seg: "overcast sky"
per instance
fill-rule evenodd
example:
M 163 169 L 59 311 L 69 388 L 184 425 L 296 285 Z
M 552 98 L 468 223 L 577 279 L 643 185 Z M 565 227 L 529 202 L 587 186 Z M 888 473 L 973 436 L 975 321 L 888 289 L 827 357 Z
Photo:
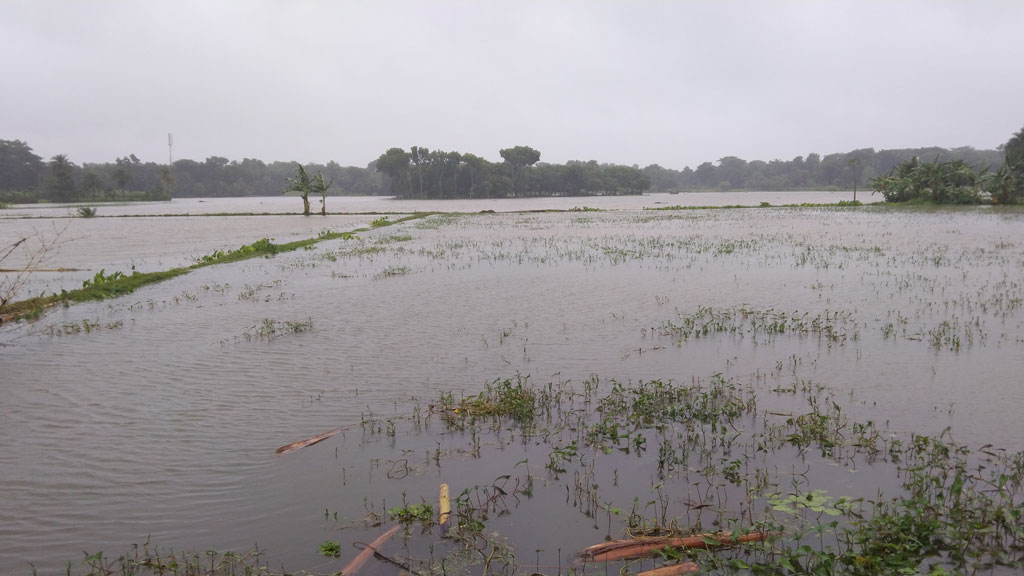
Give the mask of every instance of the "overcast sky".
M 543 162 L 582 160 L 679 168 L 728 155 L 765 160 L 872 147 L 878 149 L 928 146 L 994 148 L 1024 126 L 1024 1 L 793 1 L 451 2 L 198 0 L 110 1 L 0 0 L 0 116 L 0 138 L 25 140 L 42 157 L 65 152 L 73 162 L 106 162 L 133 152 L 144 161 L 167 162 L 167 132 L 174 132 L 174 159 L 216 156 L 366 165 L 390 147 L 420 147 L 475 153 L 497 161 L 499 148 L 525 144 L 541 150 Z

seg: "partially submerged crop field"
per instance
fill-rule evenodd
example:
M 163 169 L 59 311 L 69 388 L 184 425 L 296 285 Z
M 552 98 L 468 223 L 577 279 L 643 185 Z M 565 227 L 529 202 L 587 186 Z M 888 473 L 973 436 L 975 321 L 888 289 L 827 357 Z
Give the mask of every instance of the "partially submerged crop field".
M 430 215 L 394 224 L 368 217 L 325 231 L 322 240 L 291 252 L 204 267 L 117 298 L 49 310 L 36 321 L 0 327 L 4 403 L 0 417 L 0 464 L 8 497 L 0 505 L 0 572 L 83 573 L 280 573 L 545 574 L 678 573 L 765 574 L 1016 573 L 1024 568 L 1024 387 L 1024 212 L 1006 210 L 908 211 L 869 207 Z M 320 441 L 276 453 L 277 448 L 327 432 Z M 450 516 L 442 517 L 441 485 L 450 490 Z M 74 265 L 114 273 L 105 260 Z M 359 551 L 375 551 L 360 568 Z

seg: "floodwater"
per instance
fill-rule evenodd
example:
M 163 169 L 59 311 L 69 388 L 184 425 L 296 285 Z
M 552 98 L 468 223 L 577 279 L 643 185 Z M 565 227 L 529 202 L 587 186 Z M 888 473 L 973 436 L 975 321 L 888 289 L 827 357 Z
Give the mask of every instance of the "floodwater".
M 362 213 L 402 213 L 420 211 L 459 212 L 478 212 L 484 210 L 503 212 L 531 210 L 566 210 L 583 206 L 604 209 L 638 209 L 677 205 L 688 206 L 714 206 L 733 205 L 756 206 L 763 202 L 774 204 L 831 203 L 853 199 L 852 192 L 807 191 L 803 192 L 765 192 L 693 193 L 671 194 L 663 193 L 621 196 L 564 197 L 501 199 L 408 200 L 387 196 L 333 196 L 326 199 L 329 212 Z M 185 198 L 162 202 L 107 204 L 100 205 L 98 214 L 112 216 L 145 215 L 191 215 L 233 213 L 293 213 L 300 209 L 301 201 L 296 197 L 270 197 L 208 198 L 201 199 Z M 0 218 L 35 216 L 60 216 L 73 214 L 78 207 L 86 204 L 48 204 L 14 205 L 0 213 Z M 861 202 L 876 202 L 882 199 L 862 190 L 858 195 Z M 319 199 L 311 199 L 311 207 L 314 212 L 320 209 Z
M 705 381 L 719 374 L 757 390 L 759 410 L 794 410 L 802 400 L 760 389 L 801 381 L 824 387 L 850 417 L 876 422 L 891 433 L 951 434 L 960 442 L 1019 450 L 1024 446 L 1024 393 L 1019 376 L 1024 370 L 1024 212 L 981 208 L 932 211 L 814 208 L 754 208 L 738 210 L 644 211 L 635 206 L 601 212 L 499 213 L 511 202 L 515 210 L 548 208 L 548 201 L 422 203 L 361 199 L 367 209 L 343 207 L 354 212 L 495 209 L 496 214 L 437 215 L 363 233 L 359 239 L 321 242 L 314 249 L 204 268 L 114 300 L 53 310 L 36 322 L 0 326 L 0 573 L 62 572 L 65 563 L 99 550 L 113 557 L 146 540 L 177 550 L 247 550 L 255 543 L 290 569 L 339 570 L 315 550 L 326 539 L 348 543 L 373 539 L 361 521 L 368 512 L 435 496 L 438 482 L 450 482 L 453 492 L 495 479 L 525 458 L 540 476 L 549 449 L 530 441 L 506 448 L 500 431 L 486 438 L 483 458 L 460 452 L 470 440 L 440 427 L 415 432 L 409 417 L 417 408 L 425 413 L 440 393 L 475 394 L 494 379 L 528 375 L 536 385 L 582 382 L 596 375 L 602 382 Z M 41 230 L 69 225 L 53 266 L 98 270 L 161 269 L 270 236 L 282 241 L 366 226 L 373 215 L 318 217 L 267 216 L 0 220 L 2 239 L 19 234 L 27 222 Z M 564 509 L 558 479 L 548 477 L 527 507 L 532 515 L 557 510 L 544 529 L 517 511 L 501 530 L 527 556 L 546 546 L 545 563 L 551 566 L 576 547 L 604 539 L 605 523 Z M 744 331 L 741 310 L 752 316 L 824 319 L 830 333 Z M 632 505 L 628 490 L 651 491 L 651 469 L 633 467 L 627 456 L 611 455 L 622 509 Z M 851 474 L 832 466 L 817 477 L 830 487 L 873 494 L 880 482 L 866 472 Z M 292 455 L 274 455 L 276 447 L 337 427 L 348 427 L 342 434 Z M 722 324 L 702 338 L 681 337 L 673 328 L 709 315 Z M 427 466 L 434 450 L 449 450 L 437 466 Z M 74 272 L 44 286 L 80 282 Z M 559 199 L 595 207 L 600 199 Z M 373 426 L 390 419 L 394 435 Z M 665 196 L 673 205 L 689 196 Z

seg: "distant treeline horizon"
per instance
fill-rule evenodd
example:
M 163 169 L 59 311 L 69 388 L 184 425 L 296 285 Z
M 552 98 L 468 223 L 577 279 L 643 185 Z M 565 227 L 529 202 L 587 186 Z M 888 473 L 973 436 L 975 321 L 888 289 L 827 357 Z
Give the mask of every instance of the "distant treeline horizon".
M 492 162 L 474 154 L 433 150 L 420 147 L 392 148 L 364 167 L 342 166 L 335 162 L 302 164 L 310 175 L 321 172 L 331 182 L 330 195 L 393 195 L 405 198 L 495 198 L 537 196 L 579 196 L 629 194 L 649 192 L 825 190 L 863 189 L 901 163 L 916 158 L 925 161 L 962 160 L 975 169 L 998 169 L 1005 161 L 1003 152 L 965 147 L 950 149 L 937 147 L 875 150 L 868 148 L 824 155 L 813 153 L 788 160 L 745 160 L 732 155 L 679 170 L 652 164 L 645 167 L 583 161 L 554 164 L 541 162 L 541 152 L 526 145 L 500 150 L 503 162 Z M 140 161 L 134 154 L 106 163 L 76 164 L 63 154 L 44 161 L 22 140 L 0 140 L 0 202 L 10 203 L 139 200 L 164 200 L 174 197 L 282 196 L 297 168 L 294 161 L 231 160 L 217 155 L 201 161 L 178 159 L 171 165 Z

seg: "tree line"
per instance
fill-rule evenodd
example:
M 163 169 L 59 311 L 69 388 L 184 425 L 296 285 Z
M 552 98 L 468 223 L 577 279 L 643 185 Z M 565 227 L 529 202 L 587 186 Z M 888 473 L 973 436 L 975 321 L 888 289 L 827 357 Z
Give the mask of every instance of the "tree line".
M 133 154 L 117 159 L 113 163 L 76 165 L 65 154 L 57 154 L 45 163 L 26 143 L 19 140 L 0 140 L 0 201 L 29 203 L 43 200 L 59 202 L 126 200 L 166 200 L 171 198 L 175 184 L 174 172 L 166 165 L 142 162 Z
M 384 183 L 390 194 L 403 198 L 432 199 L 459 198 L 500 198 L 554 196 L 618 195 L 640 194 L 650 188 L 650 178 L 637 167 L 576 161 L 559 164 L 540 163 L 540 151 L 528 146 L 518 146 L 499 150 L 503 162 L 492 162 L 474 154 L 435 150 L 414 146 L 407 151 L 401 148 L 390 148 L 371 165 L 384 176 Z
M 950 149 L 933 147 L 929 148 L 877 150 L 868 148 L 822 156 L 816 153 L 796 157 L 791 160 L 749 161 L 733 156 L 721 157 L 716 163 L 703 162 L 694 169 L 673 170 L 655 164 L 647 166 L 643 171 L 651 178 L 652 190 L 661 192 L 762 190 L 767 191 L 796 190 L 846 190 L 865 187 L 874 179 L 888 172 L 901 163 L 916 158 L 938 161 L 961 160 L 977 170 L 986 167 L 998 168 L 1003 162 L 1003 155 L 997 150 L 979 150 L 969 147 Z
M 295 172 L 295 163 L 280 161 L 266 163 L 260 160 L 246 158 L 239 162 L 213 155 L 202 162 L 187 159 L 177 160 L 171 165 L 140 161 L 133 153 L 109 163 L 93 163 L 75 164 L 65 155 L 57 155 L 46 161 L 34 153 L 28 144 L 19 140 L 0 140 L 0 203 L 29 203 L 41 201 L 64 202 L 80 202 L 134 200 L 165 200 L 175 197 L 273 196 L 282 194 L 289 186 L 289 179 Z M 334 184 L 334 193 L 352 195 L 379 195 L 385 193 L 381 175 L 371 168 L 343 167 L 333 162 L 306 165 L 311 173 L 321 173 Z
M 541 152 L 528 146 L 516 146 L 498 151 L 502 161 L 496 163 L 477 155 L 413 146 L 407 150 L 393 147 L 364 167 L 342 166 L 335 162 L 304 165 L 309 174 L 321 174 L 333 184 L 330 195 L 393 195 L 403 198 L 493 198 L 703 191 L 708 190 L 830 190 L 864 188 L 914 158 L 926 163 L 961 161 L 975 172 L 997 173 L 1007 161 L 1001 150 L 978 150 L 968 147 L 873 150 L 869 148 L 823 156 L 813 153 L 788 160 L 748 161 L 732 155 L 679 170 L 653 164 L 645 167 L 598 163 L 593 160 L 555 164 L 540 162 Z M 269 162 L 248 158 L 238 161 L 212 155 L 201 162 L 189 159 L 177 160 L 172 165 L 142 162 L 132 153 L 108 163 L 76 164 L 63 154 L 46 161 L 34 153 L 28 144 L 19 140 L 0 140 L 0 202 L 143 200 L 156 200 L 174 197 L 251 196 L 278 196 L 290 187 L 296 163 L 279 161 Z M 1017 175 L 1015 182 L 1024 182 L 1024 175 Z

